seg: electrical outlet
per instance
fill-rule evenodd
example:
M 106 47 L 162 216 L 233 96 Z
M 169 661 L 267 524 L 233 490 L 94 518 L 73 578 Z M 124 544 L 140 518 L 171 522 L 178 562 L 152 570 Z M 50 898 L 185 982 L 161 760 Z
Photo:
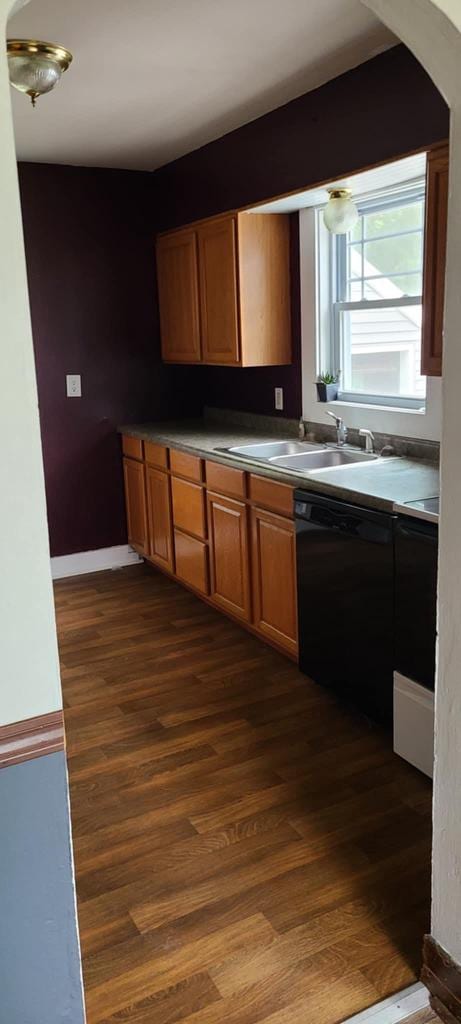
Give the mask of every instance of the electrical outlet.
M 81 397 L 82 393 L 81 388 L 81 376 L 77 374 L 67 374 L 66 377 L 66 389 L 67 397 Z
M 283 388 L 279 387 L 274 388 L 275 394 L 275 410 L 282 411 L 284 407 L 283 400 Z

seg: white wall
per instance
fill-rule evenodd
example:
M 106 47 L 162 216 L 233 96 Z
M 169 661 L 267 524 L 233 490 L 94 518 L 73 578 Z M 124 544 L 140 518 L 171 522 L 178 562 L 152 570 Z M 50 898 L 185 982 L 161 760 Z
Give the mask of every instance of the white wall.
M 316 272 L 316 262 L 321 264 L 322 256 L 317 253 L 316 234 L 316 213 L 314 209 L 303 209 L 299 215 L 301 302 L 302 370 L 303 420 L 332 425 L 331 417 L 327 413 L 327 409 L 343 417 L 348 427 L 355 428 L 365 427 L 379 433 L 387 433 L 410 438 L 420 438 L 439 441 L 441 436 L 441 380 L 434 378 L 427 378 L 426 410 L 424 414 L 415 410 L 402 412 L 395 409 L 384 409 L 375 405 L 346 402 L 322 403 L 318 401 L 315 383 L 320 365 L 319 353 L 318 294 L 316 284 L 316 277 L 329 279 L 329 268 L 327 256 Z
M 61 693 L 54 617 L 36 384 L 28 301 L 21 219 L 6 56 L 2 45 L 0 52 L 0 379 L 1 394 L 0 405 L 1 466 L 0 535 L 0 725 L 52 711 L 61 706 Z M 4 28 L 11 0 L 0 0 L 0 17 Z
M 461 455 L 460 432 L 461 378 L 461 85 L 461 6 L 458 0 L 415 0 L 404 3 L 400 0 L 361 0 L 371 9 L 403 40 L 425 67 L 451 107 L 449 213 L 444 345 L 440 537 L 438 627 L 439 633 L 436 690 L 432 934 L 457 962 L 461 963 L 461 564 Z

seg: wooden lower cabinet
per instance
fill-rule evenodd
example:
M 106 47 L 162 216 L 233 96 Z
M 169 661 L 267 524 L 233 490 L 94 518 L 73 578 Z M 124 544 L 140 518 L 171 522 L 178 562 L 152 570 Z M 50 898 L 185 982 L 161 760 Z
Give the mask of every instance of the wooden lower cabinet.
M 208 526 L 210 542 L 211 596 L 214 603 L 241 619 L 249 622 L 251 617 L 250 571 L 249 558 L 248 515 L 246 504 L 209 492 L 207 496 L 208 512 Z
M 144 463 L 138 457 L 138 448 L 133 447 L 134 457 L 123 458 L 129 543 L 142 555 L 232 616 L 238 619 L 291 656 L 297 657 L 297 612 L 295 526 L 291 516 L 293 507 L 293 489 L 285 484 L 209 461 L 206 465 L 206 484 L 200 482 L 204 471 L 201 460 L 186 453 L 170 451 L 146 442 Z M 227 491 L 227 496 L 212 490 L 212 484 Z M 168 464 L 190 478 L 168 471 Z M 245 497 L 249 489 L 249 504 Z
M 209 595 L 208 552 L 207 545 L 203 542 L 180 531 L 175 529 L 174 534 L 176 577 L 189 585 L 204 595 Z
M 145 467 L 143 463 L 130 458 L 124 458 L 123 461 L 127 523 L 128 540 L 132 547 L 142 554 L 147 554 L 148 541 L 145 484 Z
M 294 522 L 285 518 L 258 508 L 251 509 L 252 559 L 252 578 L 254 625 L 262 633 L 294 655 L 297 651 L 297 615 L 295 528 Z
M 166 472 L 147 466 L 146 471 L 146 486 L 148 529 L 148 552 L 149 558 L 171 573 L 174 571 L 172 517 L 171 507 L 170 478 Z

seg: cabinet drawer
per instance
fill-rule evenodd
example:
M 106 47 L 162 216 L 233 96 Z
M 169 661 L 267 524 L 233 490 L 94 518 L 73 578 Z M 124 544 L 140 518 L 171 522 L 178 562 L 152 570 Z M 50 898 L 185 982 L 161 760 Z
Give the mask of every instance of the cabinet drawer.
M 197 537 L 206 538 L 206 514 L 204 489 L 199 485 L 177 478 L 171 477 L 172 491 L 173 517 L 174 526 Z
M 175 529 L 174 534 L 176 574 L 177 578 L 204 594 L 209 594 L 208 567 L 208 553 L 206 544 Z
M 246 492 L 245 471 L 223 465 L 210 461 L 206 461 L 206 477 L 207 487 L 215 492 L 240 498 L 245 498 Z
M 142 447 L 143 443 L 140 439 L 134 438 L 123 434 L 122 439 L 122 445 L 123 453 L 125 456 L 137 459 L 142 461 L 143 455 L 143 451 Z
M 199 457 L 174 449 L 170 449 L 170 467 L 173 474 L 195 481 L 203 481 L 203 472 L 202 461 Z
M 152 442 L 144 441 L 144 455 L 145 459 L 148 464 L 160 469 L 168 469 L 168 449 L 164 446 Z
M 294 516 L 293 499 L 294 490 L 291 486 L 276 482 L 268 478 L 257 476 L 251 473 L 249 482 L 250 498 L 253 503 L 291 518 Z

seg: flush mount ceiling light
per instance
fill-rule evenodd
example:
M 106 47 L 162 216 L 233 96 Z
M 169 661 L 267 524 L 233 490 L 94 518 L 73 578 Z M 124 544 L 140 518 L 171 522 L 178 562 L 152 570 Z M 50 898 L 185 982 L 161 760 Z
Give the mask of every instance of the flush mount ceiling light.
M 72 60 L 72 54 L 61 46 L 51 43 L 28 39 L 7 39 L 7 51 L 10 82 L 17 90 L 30 96 L 33 107 L 38 97 L 52 90 L 69 66 Z
M 330 232 L 334 234 L 345 234 L 353 228 L 357 222 L 359 214 L 356 207 L 351 198 L 352 194 L 351 189 L 345 188 L 328 188 L 329 200 L 323 212 L 323 216 L 325 225 Z

